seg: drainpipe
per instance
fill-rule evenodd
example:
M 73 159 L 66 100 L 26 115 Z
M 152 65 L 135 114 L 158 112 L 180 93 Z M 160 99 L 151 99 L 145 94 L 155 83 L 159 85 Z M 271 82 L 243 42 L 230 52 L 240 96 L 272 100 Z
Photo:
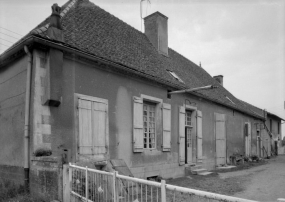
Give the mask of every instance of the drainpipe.
M 24 183 L 26 191 L 30 190 L 29 189 L 29 150 L 30 152 L 29 145 L 29 129 L 30 121 L 29 123 L 30 111 L 30 104 L 31 84 L 31 77 L 32 59 L 32 55 L 29 50 L 27 46 L 24 46 L 24 50 L 28 56 L 27 75 L 26 91 L 25 106 L 25 117 L 24 136 Z

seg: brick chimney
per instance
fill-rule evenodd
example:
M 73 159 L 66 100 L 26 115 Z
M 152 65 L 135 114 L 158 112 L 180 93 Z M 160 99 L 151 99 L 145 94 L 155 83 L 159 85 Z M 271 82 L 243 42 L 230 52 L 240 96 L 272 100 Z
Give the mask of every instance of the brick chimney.
M 223 75 L 219 75 L 212 77 L 219 82 L 222 87 L 223 85 Z
M 168 17 L 165 16 L 159 12 L 156 12 L 144 18 L 145 32 L 146 35 L 150 41 L 158 51 L 161 54 L 168 56 Z

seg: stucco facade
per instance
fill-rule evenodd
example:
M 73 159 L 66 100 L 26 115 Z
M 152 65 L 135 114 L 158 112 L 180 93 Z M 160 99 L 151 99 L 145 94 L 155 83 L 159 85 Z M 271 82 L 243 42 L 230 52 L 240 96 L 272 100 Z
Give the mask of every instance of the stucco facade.
M 24 164 L 22 155 L 23 151 L 23 132 L 24 128 L 25 104 L 26 78 L 27 73 L 26 69 L 27 65 L 27 58 L 25 56 L 13 62 L 6 68 L 1 68 L 0 73 L 0 115 L 0 146 L 1 150 L 0 155 L 0 176 L 4 178 L 11 178 L 17 181 L 23 182 L 24 174 L 23 170 Z

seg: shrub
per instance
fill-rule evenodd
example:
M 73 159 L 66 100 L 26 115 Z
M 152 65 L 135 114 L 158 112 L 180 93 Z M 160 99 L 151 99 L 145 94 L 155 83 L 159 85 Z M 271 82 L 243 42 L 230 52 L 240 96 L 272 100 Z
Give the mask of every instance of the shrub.
M 43 148 L 39 148 L 41 149 L 37 149 L 34 154 L 35 154 L 36 157 L 43 156 L 48 156 L 52 155 L 52 153 L 51 149 Z
M 16 185 L 16 184 L 8 180 L 1 180 L 0 183 L 0 202 L 2 201 L 6 201 L 6 199 L 12 198 L 20 194 L 23 194 L 25 192 L 24 187 L 25 186 L 20 185 Z
M 51 201 L 47 198 L 49 197 L 32 196 L 26 192 L 23 185 L 18 185 L 8 180 L 1 180 L 0 178 L 0 202 L 47 202 Z

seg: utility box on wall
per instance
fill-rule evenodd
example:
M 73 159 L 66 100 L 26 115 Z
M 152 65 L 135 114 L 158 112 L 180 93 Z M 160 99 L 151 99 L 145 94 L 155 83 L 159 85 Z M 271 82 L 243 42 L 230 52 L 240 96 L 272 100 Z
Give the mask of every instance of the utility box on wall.
M 46 75 L 44 79 L 44 87 L 43 104 L 45 105 L 57 107 L 59 106 L 61 102 L 62 90 L 61 84 L 63 71 L 63 52 L 52 48 L 50 48 L 48 56 L 47 68 Z

